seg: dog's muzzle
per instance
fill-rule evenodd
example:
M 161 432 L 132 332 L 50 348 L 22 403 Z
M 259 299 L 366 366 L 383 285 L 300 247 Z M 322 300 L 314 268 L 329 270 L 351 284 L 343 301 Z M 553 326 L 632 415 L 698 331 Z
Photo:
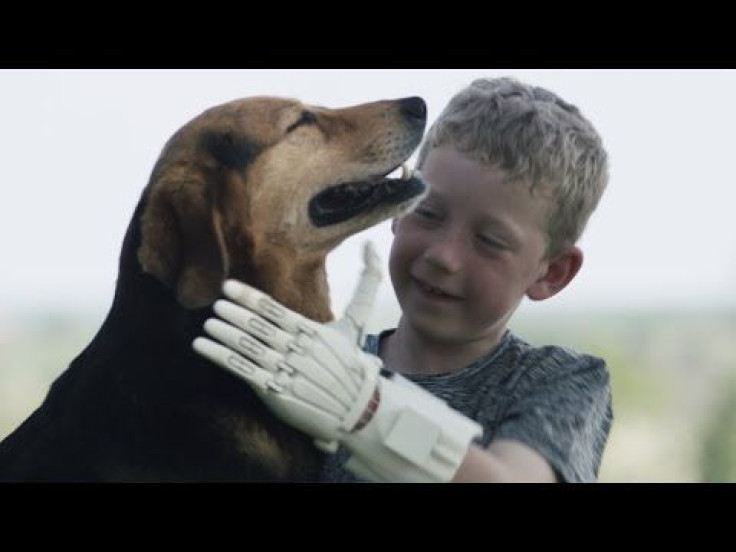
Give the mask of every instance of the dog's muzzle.
M 381 205 L 395 205 L 406 201 L 421 194 L 425 190 L 426 186 L 417 171 L 410 171 L 404 163 L 402 167 L 402 174 L 400 178 L 390 178 L 384 177 L 357 182 L 344 183 L 329 188 L 321 192 L 312 198 L 309 203 L 309 215 L 312 222 L 316 227 L 321 227 L 338 224 Z

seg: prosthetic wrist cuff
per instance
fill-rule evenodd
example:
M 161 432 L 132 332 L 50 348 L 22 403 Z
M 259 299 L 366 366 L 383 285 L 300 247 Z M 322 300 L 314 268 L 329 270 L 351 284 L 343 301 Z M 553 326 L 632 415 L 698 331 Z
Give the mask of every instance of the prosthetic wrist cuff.
M 479 424 L 451 408 L 443 401 L 412 382 L 398 375 L 389 378 L 381 377 L 372 406 L 375 410 L 370 420 L 363 416 L 359 425 L 340 439 L 353 454 L 346 465 L 348 470 L 359 476 L 375 482 L 449 482 L 453 478 L 465 456 L 472 440 L 483 433 Z

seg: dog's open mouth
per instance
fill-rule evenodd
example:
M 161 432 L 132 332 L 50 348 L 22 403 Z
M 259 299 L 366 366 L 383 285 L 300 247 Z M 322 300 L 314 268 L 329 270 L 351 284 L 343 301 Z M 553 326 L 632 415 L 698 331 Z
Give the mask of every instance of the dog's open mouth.
M 381 204 L 398 204 L 408 200 L 422 193 L 426 185 L 417 175 L 402 164 L 402 175 L 398 178 L 378 177 L 358 182 L 343 183 L 329 188 L 319 193 L 309 201 L 309 215 L 312 222 L 315 226 L 320 227 L 341 223 L 376 207 Z

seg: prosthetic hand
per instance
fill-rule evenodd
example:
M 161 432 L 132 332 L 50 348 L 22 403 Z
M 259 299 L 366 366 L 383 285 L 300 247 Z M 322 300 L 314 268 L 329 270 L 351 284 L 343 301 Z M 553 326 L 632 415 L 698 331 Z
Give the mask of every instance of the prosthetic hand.
M 214 306 L 215 313 L 224 320 L 212 318 L 205 323 L 205 330 L 214 340 L 200 336 L 192 345 L 198 353 L 247 381 L 272 411 L 287 423 L 313 437 L 317 446 L 333 453 L 341 443 L 352 453 L 346 468 L 360 477 L 377 482 L 447 482 L 453 478 L 472 440 L 483 432 L 479 425 L 446 405 L 443 401 L 401 376 L 382 377 L 380 359 L 361 350 L 358 344 L 380 280 L 377 257 L 368 247 L 365 254 L 366 266 L 354 297 L 340 322 L 319 324 L 288 309 L 260 291 L 232 279 L 224 283 L 223 291 L 228 300 L 218 300 Z

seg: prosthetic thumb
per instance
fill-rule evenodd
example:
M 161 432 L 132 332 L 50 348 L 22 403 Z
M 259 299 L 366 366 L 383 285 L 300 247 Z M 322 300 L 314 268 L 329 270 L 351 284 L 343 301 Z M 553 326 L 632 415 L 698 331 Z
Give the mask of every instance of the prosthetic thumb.
M 338 331 L 351 342 L 362 346 L 366 325 L 372 312 L 378 289 L 382 279 L 382 274 L 380 266 L 380 259 L 371 241 L 365 241 L 363 255 L 364 267 L 354 292 L 353 296 L 344 312 L 343 317 L 326 325 Z

